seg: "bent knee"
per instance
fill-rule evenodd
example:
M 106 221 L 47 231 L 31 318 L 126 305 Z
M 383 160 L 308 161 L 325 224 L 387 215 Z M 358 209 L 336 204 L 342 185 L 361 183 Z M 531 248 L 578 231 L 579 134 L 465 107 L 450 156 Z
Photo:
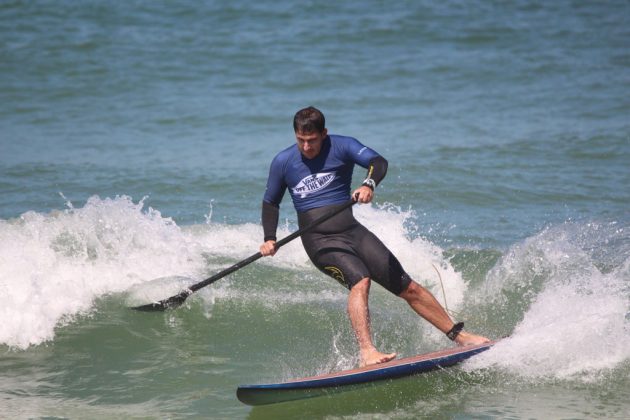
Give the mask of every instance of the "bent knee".
M 351 285 L 350 290 L 369 290 L 371 283 L 370 277 L 366 277 Z

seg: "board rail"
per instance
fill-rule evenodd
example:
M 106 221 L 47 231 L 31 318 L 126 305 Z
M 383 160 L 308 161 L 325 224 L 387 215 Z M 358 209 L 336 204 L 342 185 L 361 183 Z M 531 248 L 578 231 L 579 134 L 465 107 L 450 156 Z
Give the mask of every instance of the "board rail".
M 409 376 L 455 365 L 475 355 L 487 350 L 497 342 L 492 341 L 484 344 L 451 348 L 395 360 L 380 364 L 326 374 L 293 379 L 284 382 L 238 386 L 237 397 L 241 402 L 250 405 L 259 405 L 290 401 L 298 399 L 310 398 L 339 391 L 348 386 L 359 385 Z

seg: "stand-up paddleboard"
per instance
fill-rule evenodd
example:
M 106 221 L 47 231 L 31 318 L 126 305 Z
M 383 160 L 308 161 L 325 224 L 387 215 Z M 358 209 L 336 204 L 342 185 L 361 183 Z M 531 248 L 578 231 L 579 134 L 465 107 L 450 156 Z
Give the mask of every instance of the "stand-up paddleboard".
M 490 342 L 485 344 L 452 348 L 360 368 L 322 375 L 291 380 L 286 382 L 254 385 L 240 385 L 237 390 L 237 398 L 243 403 L 254 406 L 277 403 L 320 396 L 343 391 L 349 386 L 403 377 L 427 372 L 437 369 L 452 366 L 488 349 L 497 342 Z

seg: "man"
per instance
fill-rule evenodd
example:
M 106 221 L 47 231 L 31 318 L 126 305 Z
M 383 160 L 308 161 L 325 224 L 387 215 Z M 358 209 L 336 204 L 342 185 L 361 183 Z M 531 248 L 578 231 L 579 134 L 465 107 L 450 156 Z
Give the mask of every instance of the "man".
M 259 249 L 263 256 L 275 255 L 276 231 L 279 218 L 279 205 L 288 187 L 298 215 L 298 221 L 300 228 L 352 199 L 360 203 L 371 203 L 375 188 L 386 175 L 388 163 L 383 157 L 354 138 L 336 135 L 328 135 L 323 114 L 313 106 L 297 111 L 293 123 L 297 143 L 282 151 L 273 159 L 262 206 L 262 220 L 265 240 Z M 348 314 L 360 348 L 360 366 L 389 362 L 396 357 L 396 353 L 381 353 L 373 344 L 370 329 L 368 298 L 371 281 L 375 281 L 407 302 L 413 310 L 460 345 L 481 344 L 489 339 L 463 331 L 463 323 L 454 324 L 440 304 L 430 292 L 411 279 L 396 258 L 376 236 L 354 219 L 351 207 L 302 235 L 302 242 L 309 257 L 318 269 L 332 277 L 349 289 Z M 368 169 L 367 177 L 361 186 L 350 194 L 353 169 L 356 164 Z

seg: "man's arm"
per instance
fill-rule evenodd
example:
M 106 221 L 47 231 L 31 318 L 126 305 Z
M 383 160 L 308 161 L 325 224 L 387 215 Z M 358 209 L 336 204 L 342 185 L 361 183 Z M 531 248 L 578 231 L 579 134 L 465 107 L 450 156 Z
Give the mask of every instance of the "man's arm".
M 383 180 L 386 175 L 388 167 L 388 163 L 386 159 L 381 156 L 377 156 L 370 161 L 368 168 L 367 176 L 362 185 L 369 186 L 373 191 L 377 185 Z
M 282 174 L 282 163 L 277 155 L 271 163 L 265 194 L 262 203 L 261 218 L 264 235 L 264 242 L 260 247 L 260 251 L 263 256 L 270 256 L 275 254 L 276 233 L 279 219 L 279 204 L 282 200 L 286 189 Z
M 276 233 L 279 217 L 279 206 L 263 201 L 262 204 L 262 223 L 264 235 L 264 243 L 260 246 L 260 251 L 263 256 L 270 256 L 275 254 Z
M 387 172 L 388 164 L 387 160 L 381 156 L 375 156 L 370 162 L 368 166 L 367 178 L 363 181 L 362 186 L 355 190 L 352 195 L 353 199 L 361 203 L 370 203 L 374 195 L 374 190 L 379 183 L 383 180 Z
M 262 212 L 261 216 L 264 235 L 264 241 L 272 240 L 276 241 L 276 232 L 278 224 L 279 216 L 279 206 L 263 201 L 262 204 Z

